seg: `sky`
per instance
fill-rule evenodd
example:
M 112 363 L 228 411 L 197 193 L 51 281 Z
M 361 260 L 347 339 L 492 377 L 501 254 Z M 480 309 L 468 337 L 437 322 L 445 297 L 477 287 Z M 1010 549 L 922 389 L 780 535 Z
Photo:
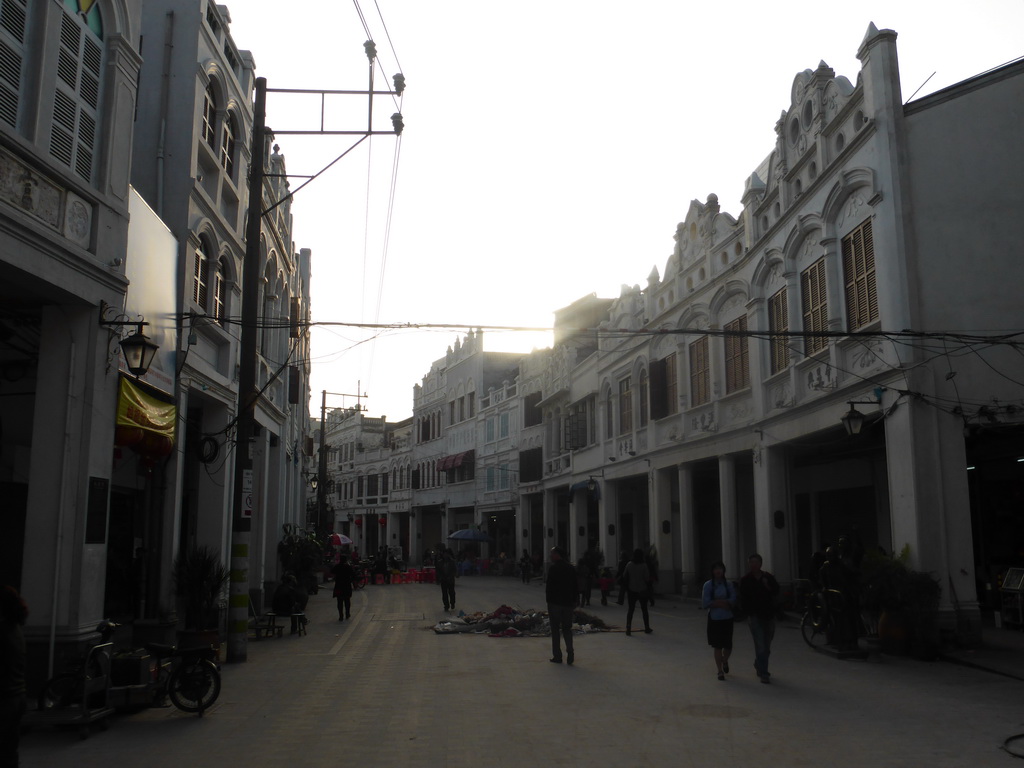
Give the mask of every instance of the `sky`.
M 793 77 L 823 61 L 854 83 L 860 67 L 855 54 L 870 23 L 897 31 L 903 99 L 918 98 L 1024 55 L 1024 0 L 858 2 L 854 4 L 733 2 L 727 5 L 677 0 L 524 0 L 516 4 L 482 0 L 290 0 L 236 0 L 229 7 L 236 46 L 250 51 L 269 88 L 367 90 L 369 79 L 364 20 L 378 51 L 374 88 L 390 88 L 390 76 L 401 70 L 408 86 L 400 101 L 385 95 L 373 99 L 374 130 L 391 130 L 390 116 L 400 109 L 406 126 L 400 140 L 387 134 L 366 140 L 294 195 L 294 247 L 312 249 L 311 313 L 316 326 L 312 332 L 311 413 L 319 417 L 322 390 L 328 391 L 327 408 L 352 406 L 357 392 L 369 414 L 395 421 L 412 416 L 413 387 L 464 331 L 454 329 L 367 330 L 343 324 L 444 324 L 481 327 L 550 328 L 555 311 L 590 293 L 614 299 L 625 285 L 644 285 L 653 269 L 662 274 L 674 244 L 673 233 L 692 202 L 717 193 L 723 210 L 738 217 L 744 181 L 775 145 L 774 123 L 789 106 Z M 359 136 L 300 136 L 277 134 L 289 174 L 315 175 L 359 140 Z M 320 98 L 270 93 L 266 124 L 278 132 L 320 128 Z M 325 129 L 364 131 L 368 118 L 367 96 L 331 96 L 323 103 Z M 485 330 L 485 350 L 524 352 L 551 345 L 550 332 Z

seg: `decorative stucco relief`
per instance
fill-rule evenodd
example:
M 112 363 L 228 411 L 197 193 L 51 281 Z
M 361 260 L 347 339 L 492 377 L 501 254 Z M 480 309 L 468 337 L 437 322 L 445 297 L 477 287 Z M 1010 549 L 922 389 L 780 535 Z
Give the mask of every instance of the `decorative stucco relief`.
M 33 216 L 55 230 L 60 231 L 62 223 L 62 190 L 7 153 L 0 153 L 0 198 L 14 206 Z
M 771 408 L 787 408 L 792 406 L 794 402 L 792 385 L 789 380 L 770 387 L 769 401 Z
M 709 410 L 699 414 L 690 417 L 691 429 L 695 431 L 706 432 L 717 432 L 718 428 L 713 411 Z
M 873 340 L 851 351 L 849 356 L 851 368 L 859 372 L 864 372 L 884 365 L 882 341 Z
M 834 376 L 834 371 L 830 363 L 823 362 L 807 370 L 806 377 L 807 389 L 811 391 L 834 388 L 836 384 Z
M 837 224 L 840 229 L 845 227 L 847 221 L 856 222 L 863 217 L 863 208 L 866 204 L 863 196 L 859 193 L 853 193 L 843 206 L 837 219 Z

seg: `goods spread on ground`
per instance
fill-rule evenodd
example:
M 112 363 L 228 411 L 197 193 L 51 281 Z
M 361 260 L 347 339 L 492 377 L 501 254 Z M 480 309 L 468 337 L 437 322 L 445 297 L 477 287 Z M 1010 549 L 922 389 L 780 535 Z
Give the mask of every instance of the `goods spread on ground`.
M 458 616 L 440 622 L 432 628 L 436 634 L 459 634 L 464 633 L 485 634 L 491 637 L 543 637 L 551 634 L 548 612 L 529 609 L 518 609 L 503 605 L 491 613 L 478 612 L 471 614 L 466 614 L 460 611 Z M 608 631 L 612 629 L 599 618 L 577 609 L 574 613 L 574 632 L 581 634 Z

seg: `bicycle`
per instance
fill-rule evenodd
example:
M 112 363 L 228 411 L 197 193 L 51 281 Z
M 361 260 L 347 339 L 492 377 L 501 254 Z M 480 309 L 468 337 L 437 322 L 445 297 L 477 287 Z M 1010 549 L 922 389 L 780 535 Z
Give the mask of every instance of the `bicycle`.
M 151 692 L 149 706 L 162 706 L 167 697 L 177 709 L 201 716 L 219 697 L 221 686 L 220 671 L 214 662 L 215 652 L 211 645 L 183 649 L 172 645 L 150 643 L 143 646 L 155 659 L 153 679 L 148 682 Z M 119 625 L 104 620 L 97 628 L 103 641 L 92 647 L 74 669 L 60 673 L 48 680 L 40 692 L 37 702 L 40 711 L 52 711 L 78 706 L 90 707 L 106 700 L 108 691 L 119 686 L 110 686 L 108 680 L 112 644 L 108 641 Z M 103 680 L 103 689 L 98 691 L 93 681 Z
M 802 618 L 800 626 L 801 634 L 805 642 L 812 648 L 818 649 L 829 643 L 838 635 L 840 618 L 843 612 L 844 598 L 841 592 L 833 589 L 815 591 L 808 599 L 807 609 Z
M 154 643 L 148 643 L 143 647 L 157 658 L 157 668 L 160 672 L 154 693 L 154 702 L 162 702 L 164 694 L 180 710 L 203 717 L 204 711 L 215 703 L 221 690 L 221 679 L 220 670 L 214 662 L 216 652 L 210 645 L 187 648 Z
M 357 590 L 361 589 L 367 585 L 369 581 L 368 573 L 366 569 L 360 566 L 355 566 L 355 575 L 353 579 L 353 589 Z

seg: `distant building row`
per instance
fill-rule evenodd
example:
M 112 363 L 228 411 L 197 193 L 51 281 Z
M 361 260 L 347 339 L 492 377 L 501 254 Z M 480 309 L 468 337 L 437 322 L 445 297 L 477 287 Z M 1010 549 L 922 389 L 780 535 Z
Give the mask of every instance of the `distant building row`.
M 1018 296 L 1024 264 L 1015 251 L 1024 238 L 1020 179 L 1024 158 L 1014 106 L 1024 99 L 1024 63 L 1017 62 L 903 105 L 893 32 L 871 26 L 857 53 L 863 67 L 853 83 L 823 64 L 795 76 L 790 104 L 777 123 L 775 148 L 747 179 L 739 218 L 720 211 L 716 196 L 691 203 L 663 274 L 653 271 L 646 286 L 624 287 L 618 299 L 585 298 L 556 313 L 555 346 L 520 357 L 484 351 L 482 333 L 471 333 L 434 364 L 414 391 L 412 419 L 394 424 L 353 411 L 334 411 L 327 422 L 333 506 L 338 529 L 354 537 L 363 550 L 399 543 L 414 564 L 456 529 L 477 525 L 495 539 L 486 554 L 529 552 L 538 557 L 558 543 L 575 557 L 599 547 L 608 562 L 634 547 L 655 548 L 662 590 L 693 593 L 719 557 L 737 575 L 752 551 L 786 584 L 805 577 L 812 552 L 843 534 L 859 537 L 867 549 L 908 550 L 915 566 L 934 573 L 943 587 L 943 626 L 978 627 L 979 599 L 1010 565 L 1024 565 L 1024 518 L 1013 501 L 1024 488 L 1022 431 L 1024 360 L 1015 341 L 1024 329 L 1024 310 Z M 859 434 L 849 435 L 840 418 L 863 416 Z

